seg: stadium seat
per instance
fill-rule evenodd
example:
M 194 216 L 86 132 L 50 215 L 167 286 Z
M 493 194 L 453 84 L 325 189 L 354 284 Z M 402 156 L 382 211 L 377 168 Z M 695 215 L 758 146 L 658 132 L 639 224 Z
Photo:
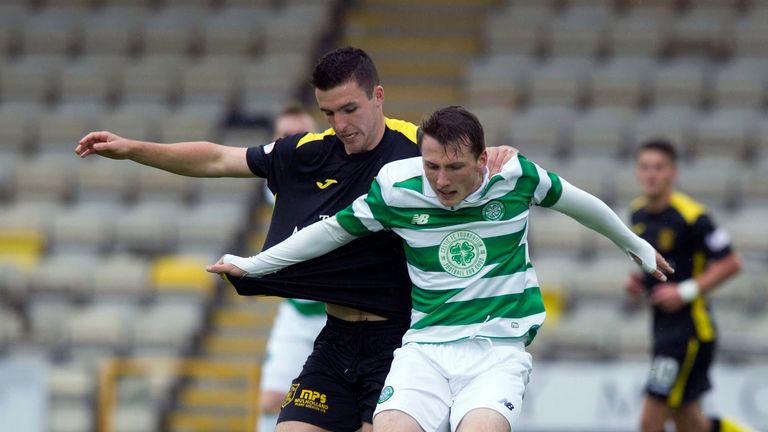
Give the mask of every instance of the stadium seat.
M 127 56 L 135 52 L 138 48 L 142 29 L 141 24 L 147 13 L 147 9 L 140 6 L 108 6 L 86 16 L 83 32 L 83 51 L 86 55 L 103 54 Z
M 122 303 L 118 305 L 114 304 L 99 303 L 79 308 L 74 315 L 66 324 L 71 337 L 71 342 L 76 346 L 95 346 L 101 348 L 117 349 L 126 347 L 130 342 L 128 323 L 130 317 L 135 314 L 135 305 Z
M 754 8 L 737 22 L 733 38 L 734 49 L 739 56 L 759 57 L 768 54 L 768 4 L 763 6 Z
M 317 44 L 316 35 L 320 34 L 331 25 L 330 18 L 331 9 L 324 4 L 314 2 L 301 4 L 290 4 L 280 8 L 278 12 L 273 14 L 263 23 L 264 31 L 264 50 L 265 54 L 276 53 L 293 53 L 300 54 L 305 60 Z M 296 23 L 302 23 L 298 27 Z
M 591 5 L 572 5 L 565 13 L 553 20 L 551 30 L 551 42 L 550 53 L 554 56 L 571 56 L 594 57 L 606 50 L 606 38 L 611 11 L 608 7 Z
M 674 39 L 677 51 L 685 49 L 692 50 L 697 49 L 715 53 L 727 47 L 727 38 L 733 31 L 736 15 L 735 7 L 724 3 L 717 5 L 695 5 L 676 21 L 674 28 Z
M 236 203 L 244 205 L 253 198 L 259 196 L 259 192 L 264 181 L 258 179 L 230 178 L 203 178 L 197 179 L 198 193 L 198 201 L 202 204 L 209 206 L 219 203 Z M 252 145 L 260 145 L 260 142 L 256 142 Z
M 71 155 L 76 144 L 87 133 L 93 130 L 103 112 L 103 106 L 99 103 L 75 103 L 58 106 L 52 110 L 44 113 L 40 121 L 40 128 L 37 146 L 39 152 L 56 155 L 65 155 L 73 162 L 77 163 L 77 159 L 72 159 Z
M 120 208 L 109 203 L 91 203 L 76 205 L 62 209 L 52 216 L 51 231 L 49 237 L 51 245 L 49 250 L 54 253 L 98 253 L 104 251 L 111 245 L 114 233 L 114 219 L 119 212 Z
M 69 297 L 77 299 L 89 299 L 93 293 L 92 275 L 89 269 L 97 263 L 96 255 L 90 254 L 79 254 L 63 253 L 59 254 L 46 256 L 31 273 L 29 284 L 30 288 L 37 293 L 49 293 L 60 294 L 64 297 Z
M 74 177 L 77 161 L 72 156 L 56 155 L 43 155 L 26 161 L 22 164 L 17 165 L 14 175 L 14 182 L 15 186 L 14 195 L 15 199 L 19 201 L 57 202 L 62 203 L 71 197 L 73 190 Z
M 557 352 L 562 355 L 567 352 L 570 357 L 579 356 L 591 360 L 596 360 L 616 357 L 618 353 L 617 348 L 619 341 L 619 329 L 617 325 L 610 325 L 610 323 L 619 323 L 623 318 L 619 305 L 611 303 L 605 304 L 595 302 L 582 304 L 563 316 L 558 326 L 550 330 L 548 337 L 554 340 Z
M 650 90 L 650 78 L 655 61 L 646 57 L 614 57 L 606 65 L 596 68 L 589 78 L 590 95 L 589 100 L 594 107 L 626 107 L 636 109 L 649 98 Z
M 215 284 L 214 276 L 205 272 L 205 266 L 214 260 L 220 258 L 212 251 L 205 255 L 170 255 L 160 256 L 153 261 L 151 270 L 152 286 L 159 295 L 180 295 L 196 298 L 206 298 L 211 292 Z
M 186 141 L 218 141 L 220 129 L 224 119 L 224 110 L 225 106 L 218 104 L 210 105 L 187 105 L 180 109 L 172 112 L 161 121 L 160 132 L 160 141 L 166 143 L 172 143 Z
M 599 197 L 604 200 L 610 201 L 612 198 L 612 185 L 616 176 L 623 175 L 631 175 L 631 173 L 620 172 L 621 165 L 617 163 L 615 156 L 609 151 L 598 152 L 596 149 L 594 153 L 583 153 L 576 149 L 573 154 L 566 162 L 557 168 L 546 168 L 554 171 L 571 183 Z
M 225 106 L 232 105 L 236 98 L 242 85 L 242 70 L 244 62 L 242 56 L 234 55 L 218 55 L 208 54 L 199 61 L 188 64 L 182 75 L 182 102 L 186 104 L 204 103 L 209 104 L 219 104 Z
M 636 146 L 646 140 L 656 138 L 667 138 L 676 147 L 679 153 L 683 156 L 687 155 L 690 148 L 692 135 L 697 114 L 692 108 L 683 106 L 658 106 L 637 118 L 633 128 L 632 145 L 630 150 L 633 151 Z
M 132 325 L 132 338 L 138 349 L 150 347 L 165 347 L 171 355 L 179 355 L 183 350 L 188 349 L 194 335 L 200 328 L 203 321 L 203 309 L 201 304 L 188 302 L 184 303 L 162 303 L 154 304 L 144 309 L 136 315 Z
M 71 63 L 64 67 L 61 73 L 60 84 L 60 100 L 64 103 L 97 103 L 106 105 L 114 99 L 117 93 L 117 83 L 125 62 L 121 56 L 96 56 L 92 55 Z
M 553 58 L 533 70 L 531 78 L 531 87 L 530 102 L 536 106 L 576 106 L 584 101 L 587 80 L 592 66 L 591 60 L 578 57 L 562 57 L 560 58 Z
M 93 425 L 93 409 L 89 401 L 76 401 L 74 402 L 67 402 L 57 403 L 52 406 L 48 416 L 48 432 L 80 432 L 86 430 L 91 430 Z
M 85 10 L 78 7 L 48 7 L 39 10 L 27 19 L 22 29 L 23 39 L 23 52 L 27 54 L 51 54 L 66 55 L 76 51 L 80 37 L 80 32 L 85 14 Z
M 41 116 L 42 110 L 37 104 L 32 105 L 39 109 L 33 110 L 18 109 L 18 104 L 8 103 L 0 104 L 0 153 L 13 157 L 25 154 L 30 151 L 37 123 L 35 120 Z
M 99 119 L 95 130 L 103 130 L 112 132 L 120 136 L 143 140 L 153 141 L 158 139 L 160 120 L 167 112 L 163 109 L 153 112 L 152 108 L 138 106 L 131 104 L 124 104 L 115 110 L 107 112 Z M 154 106 L 150 103 L 150 107 Z
M 671 39 L 673 16 L 674 12 L 670 4 L 660 6 L 648 5 L 638 5 L 631 8 L 628 12 L 613 19 L 611 23 L 610 31 L 611 51 L 614 55 L 655 57 L 667 49 Z
M 768 176 L 765 175 L 768 169 L 768 155 L 764 155 L 752 166 L 746 167 L 738 172 L 738 198 L 740 204 L 747 204 L 751 203 L 760 204 L 768 204 Z
M 23 327 L 23 323 L 21 318 L 18 313 L 0 304 L 0 349 L 6 350 L 11 345 L 18 342 L 22 339 Z
M 18 49 L 21 39 L 21 29 L 29 11 L 23 5 L 17 4 L 2 4 L 0 7 L 0 59 Z
M 571 137 L 572 143 L 572 154 L 577 157 L 590 156 L 602 156 L 617 157 L 626 153 L 629 141 L 630 123 L 634 116 L 634 111 L 628 108 L 596 108 L 585 113 L 575 119 Z
M 483 126 L 485 140 L 487 146 L 492 146 L 507 145 L 511 144 L 510 131 L 510 124 L 513 120 L 513 110 L 505 106 L 486 106 L 484 107 L 472 107 L 471 110 L 478 118 Z
M 62 399 L 77 400 L 87 400 L 93 393 L 96 388 L 96 380 L 94 375 L 82 365 L 71 363 L 55 364 L 50 370 L 48 379 L 51 399 L 61 401 Z
M 190 209 L 181 216 L 179 224 L 179 252 L 186 253 L 202 252 L 206 253 L 217 252 L 225 253 L 225 248 L 241 227 L 246 225 L 247 207 L 244 199 L 245 193 L 235 200 L 228 203 L 217 201 L 210 203 L 202 202 Z M 242 179 L 238 179 L 246 184 L 250 182 Z M 251 182 L 254 187 L 257 182 Z
M 708 77 L 707 73 L 708 69 L 705 61 L 688 61 L 683 59 L 658 65 L 652 75 L 653 102 L 657 105 L 673 105 L 693 107 L 698 107 L 704 100 L 704 92 Z
M 100 298 L 114 296 L 130 299 L 143 298 L 151 292 L 149 263 L 145 257 L 125 254 L 110 254 L 93 269 L 93 283 L 95 295 Z
M 194 192 L 195 179 L 170 173 L 162 170 L 141 166 L 135 166 L 136 174 L 136 188 L 137 197 L 142 203 L 155 202 L 174 202 L 181 203 L 190 199 Z
M 652 348 L 651 331 L 651 312 L 643 308 L 642 310 L 638 310 L 623 314 L 621 319 L 617 322 L 618 328 L 618 338 L 616 347 L 619 351 L 623 359 L 639 359 L 643 361 L 647 361 L 647 357 Z
M 564 215 L 548 209 L 534 209 L 531 213 L 531 219 L 529 227 L 529 240 L 532 248 L 536 250 L 547 251 L 552 254 L 561 253 L 567 253 L 572 256 L 576 256 L 584 252 L 586 229 L 576 221 Z
M 126 251 L 144 253 L 157 253 L 172 250 L 176 244 L 178 232 L 178 217 L 184 211 L 182 206 L 173 202 L 140 201 L 134 206 L 125 211 L 117 217 L 115 223 L 116 231 L 116 238 L 115 250 L 121 252 Z
M 626 255 L 617 248 L 603 255 L 599 255 L 584 265 L 580 266 L 580 270 L 574 276 L 579 286 L 578 293 L 580 298 L 612 300 L 618 304 L 622 302 L 625 296 L 624 283 L 631 272 L 640 270 L 638 266 Z
M 152 432 L 157 430 L 158 416 L 158 409 L 151 400 L 146 400 L 138 402 L 136 401 L 129 403 L 120 403 L 115 411 L 113 424 L 115 432 Z
M 184 58 L 177 54 L 157 54 L 144 56 L 134 63 L 128 65 L 122 75 L 122 102 L 127 103 L 152 103 L 166 105 L 179 95 L 182 67 L 185 63 Z
M 766 75 L 768 71 L 768 62 L 765 58 L 749 57 L 739 57 L 720 67 L 716 70 L 713 82 L 711 99 L 714 104 L 721 108 L 746 108 L 756 110 L 761 108 L 766 99 Z
M 527 99 L 529 91 L 528 84 L 533 63 L 529 57 L 513 55 L 492 55 L 487 57 L 473 61 L 470 65 L 463 84 L 464 92 L 464 98 L 468 104 L 474 108 L 490 106 L 495 107 L 513 106 Z M 487 126 L 483 121 L 483 127 Z
M 30 296 L 27 313 L 30 321 L 31 329 L 31 335 L 30 342 L 34 343 L 52 350 L 65 348 L 69 346 L 69 334 L 67 330 L 67 324 L 72 318 L 74 314 L 74 308 L 71 303 L 61 300 L 61 298 L 52 298 L 49 296 Z
M 214 14 L 208 14 L 203 25 L 204 29 L 204 34 L 202 42 L 202 50 L 209 55 L 234 55 L 247 56 L 257 51 L 263 41 L 264 36 L 262 25 L 268 18 L 268 8 L 261 6 L 249 4 L 246 6 L 222 8 Z
M 512 145 L 520 149 L 524 154 L 534 156 L 554 156 L 559 155 L 564 151 L 565 137 L 571 130 L 574 118 L 573 110 L 563 107 L 534 107 L 519 115 L 514 116 L 510 124 Z
M 751 257 L 758 257 L 765 260 L 766 255 L 765 240 L 768 236 L 768 226 L 765 222 L 768 218 L 768 205 L 760 204 L 752 206 L 746 205 L 736 213 L 720 222 L 731 234 L 735 248 L 742 253 Z
M 500 10 L 489 17 L 485 29 L 485 40 L 489 53 L 494 54 L 533 55 L 539 52 L 546 46 L 551 18 L 551 9 L 546 5 L 536 2 L 517 5 Z
M 144 22 L 143 39 L 143 51 L 148 54 L 170 54 L 187 55 L 192 53 L 199 43 L 200 29 L 205 12 L 205 8 L 199 6 L 183 5 L 168 5 L 148 17 Z
M 64 62 L 63 57 L 56 55 L 29 55 L 20 58 L 4 66 L 0 78 L 0 97 L 4 103 L 13 102 L 24 102 L 40 104 L 46 103 L 52 99 L 58 90 L 58 74 Z
M 116 204 L 120 204 L 129 197 L 135 195 L 138 174 L 141 170 L 124 161 L 109 160 L 101 158 L 88 157 L 77 165 L 77 185 L 75 192 L 78 202 L 104 202 Z
M 752 109 L 738 108 L 726 108 L 712 111 L 704 116 L 700 116 L 696 122 L 692 142 L 692 154 L 698 156 L 718 156 L 734 160 L 740 160 L 746 157 L 759 123 L 759 114 Z

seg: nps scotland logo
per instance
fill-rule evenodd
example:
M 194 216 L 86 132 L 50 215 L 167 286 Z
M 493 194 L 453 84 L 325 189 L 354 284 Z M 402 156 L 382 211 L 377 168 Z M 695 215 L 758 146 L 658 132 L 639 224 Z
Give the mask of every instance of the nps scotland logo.
M 505 207 L 500 201 L 496 200 L 492 200 L 485 205 L 482 210 L 482 215 L 484 220 L 491 221 L 496 221 L 500 220 L 504 217 L 505 213 Z
M 478 273 L 483 267 L 487 258 L 487 249 L 481 237 L 470 231 L 457 231 L 450 234 L 443 239 L 438 250 L 439 261 L 443 269 L 448 273 L 454 276 L 463 278 L 472 276 Z

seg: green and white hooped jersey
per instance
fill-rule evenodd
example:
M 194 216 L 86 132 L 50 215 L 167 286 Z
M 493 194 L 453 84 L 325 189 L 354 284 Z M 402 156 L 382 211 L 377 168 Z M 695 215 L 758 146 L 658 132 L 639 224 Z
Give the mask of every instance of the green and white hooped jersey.
M 412 285 L 411 325 L 402 342 L 443 343 L 474 337 L 497 338 L 518 338 L 530 344 L 545 318 L 545 311 L 536 274 L 530 261 L 527 246 L 528 217 L 530 205 L 553 206 L 561 196 L 562 186 L 559 177 L 519 155 L 507 163 L 499 174 L 485 178 L 481 187 L 456 206 L 448 208 L 440 203 L 425 177 L 420 157 L 393 162 L 384 166 L 368 192 L 336 215 L 336 219 L 345 230 L 358 236 L 385 229 L 391 229 L 403 239 Z

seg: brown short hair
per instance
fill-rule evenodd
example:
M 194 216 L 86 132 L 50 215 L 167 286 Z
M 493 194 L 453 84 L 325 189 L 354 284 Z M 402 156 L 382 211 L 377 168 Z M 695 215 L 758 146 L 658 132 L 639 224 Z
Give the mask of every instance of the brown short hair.
M 445 147 L 446 151 L 451 148 L 458 152 L 460 146 L 467 146 L 477 159 L 485 149 L 484 132 L 481 124 L 476 116 L 461 106 L 450 106 L 438 110 L 422 121 L 418 138 L 418 144 L 420 149 L 425 134 L 432 137 Z

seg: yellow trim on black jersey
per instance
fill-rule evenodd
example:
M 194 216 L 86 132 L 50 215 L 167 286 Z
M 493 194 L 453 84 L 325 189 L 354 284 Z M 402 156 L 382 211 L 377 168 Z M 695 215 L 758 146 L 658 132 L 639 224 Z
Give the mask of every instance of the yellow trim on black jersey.
M 630 207 L 632 211 L 637 211 L 646 206 L 648 202 L 647 198 L 643 196 L 633 199 L 631 203 L 630 202 Z
M 675 383 L 668 397 L 668 405 L 672 408 L 679 408 L 683 401 L 684 391 L 689 377 L 694 365 L 699 349 L 699 341 L 693 338 L 688 341 L 686 355 L 682 364 Z
M 296 148 L 298 148 L 305 144 L 309 142 L 322 140 L 325 136 L 335 135 L 335 131 L 331 128 L 330 128 L 321 133 L 308 133 L 303 136 L 297 143 Z
M 709 313 L 706 307 L 706 302 L 702 296 L 698 296 L 691 304 L 691 312 L 698 337 L 701 342 L 712 342 L 715 338 L 715 333 Z
M 689 225 L 693 225 L 700 216 L 706 212 L 706 207 L 686 195 L 679 192 L 675 192 L 671 195 L 670 202 L 670 206 L 674 208 L 684 219 Z
M 417 136 L 418 126 L 412 123 L 406 121 L 394 119 L 386 118 L 385 121 L 387 127 L 393 130 L 401 133 L 414 143 L 418 142 L 417 141 Z

